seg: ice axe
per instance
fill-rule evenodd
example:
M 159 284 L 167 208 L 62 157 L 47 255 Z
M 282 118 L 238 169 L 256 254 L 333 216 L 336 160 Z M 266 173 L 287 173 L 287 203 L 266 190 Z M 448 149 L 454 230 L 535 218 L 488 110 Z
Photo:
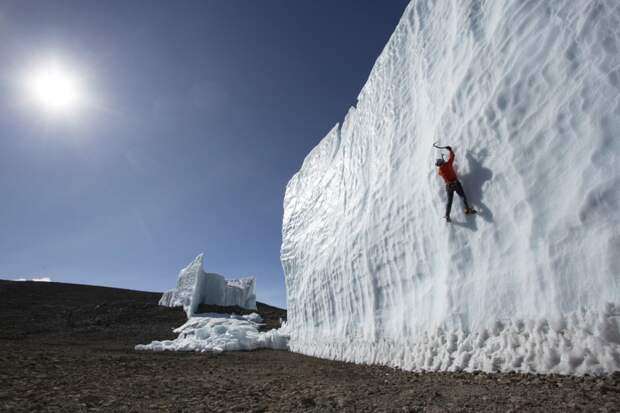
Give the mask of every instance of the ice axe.
M 438 142 L 434 142 L 436 143 L 433 143 L 433 147 L 440 150 L 444 149 L 448 149 L 448 146 L 440 146 L 439 147 Z M 444 158 L 444 154 L 442 153 L 440 153 L 442 161 L 443 160 L 445 160 Z

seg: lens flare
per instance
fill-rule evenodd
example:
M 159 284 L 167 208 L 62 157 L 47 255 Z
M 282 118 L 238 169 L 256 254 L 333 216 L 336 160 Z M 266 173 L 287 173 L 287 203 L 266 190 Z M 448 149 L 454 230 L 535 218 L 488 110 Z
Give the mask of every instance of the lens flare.
M 29 96 L 31 100 L 44 110 L 52 114 L 68 114 L 73 112 L 80 107 L 83 100 L 83 92 L 81 83 L 79 77 L 72 71 L 56 62 L 51 62 L 40 66 L 31 71 L 26 79 L 26 84 Z

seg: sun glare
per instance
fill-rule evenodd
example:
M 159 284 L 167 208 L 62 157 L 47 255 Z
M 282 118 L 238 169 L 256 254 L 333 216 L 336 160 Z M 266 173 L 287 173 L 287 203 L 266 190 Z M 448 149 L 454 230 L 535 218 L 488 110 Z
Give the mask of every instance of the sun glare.
M 73 112 L 80 107 L 83 100 L 83 92 L 79 77 L 72 71 L 56 62 L 50 62 L 32 70 L 27 77 L 26 81 L 29 97 L 39 106 L 46 111 L 52 114 L 68 114 Z

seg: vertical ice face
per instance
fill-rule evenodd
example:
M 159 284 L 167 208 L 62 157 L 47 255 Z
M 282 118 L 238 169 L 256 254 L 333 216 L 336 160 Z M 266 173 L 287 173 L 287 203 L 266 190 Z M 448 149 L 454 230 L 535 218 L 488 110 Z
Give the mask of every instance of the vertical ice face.
M 254 277 L 236 280 L 227 280 L 219 274 L 203 272 L 203 254 L 201 254 L 185 268 L 180 271 L 175 289 L 165 292 L 159 302 L 160 305 L 169 307 L 180 306 L 184 307 L 189 319 L 195 313 L 200 304 L 209 304 L 225 306 L 232 306 L 237 305 L 244 308 L 256 309 L 255 282 Z
M 360 93 L 358 103 L 306 158 L 300 170 L 288 183 L 284 203 L 282 261 L 286 276 L 291 350 L 317 356 L 358 362 L 387 364 L 410 369 L 449 370 L 512 370 L 575 374 L 608 372 L 620 369 L 620 50 L 620 3 L 612 0 L 556 1 L 415 1 L 411 2 Z M 471 203 L 481 212 L 476 216 L 464 217 L 459 198 L 455 196 L 451 225 L 444 221 L 445 190 L 433 164 L 438 152 L 431 147 L 434 141 L 452 145 L 456 152 L 456 168 Z

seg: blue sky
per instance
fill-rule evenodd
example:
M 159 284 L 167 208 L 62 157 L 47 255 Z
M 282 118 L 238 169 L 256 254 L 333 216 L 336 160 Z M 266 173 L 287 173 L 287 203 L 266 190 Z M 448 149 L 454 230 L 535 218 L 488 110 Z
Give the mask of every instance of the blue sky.
M 57 281 L 156 291 L 173 288 L 179 270 L 201 252 L 205 253 L 205 270 L 231 277 L 256 275 L 258 300 L 281 306 L 286 305 L 284 277 L 279 258 L 283 196 L 286 183 L 298 169 L 307 154 L 354 103 L 375 61 L 398 22 L 407 1 L 312 0 L 216 1 L 14 1 L 0 2 L 0 274 L 0 278 L 47 276 Z M 79 73 L 90 101 L 70 117 L 54 117 L 26 103 L 20 80 L 33 65 L 50 57 L 63 62 Z

